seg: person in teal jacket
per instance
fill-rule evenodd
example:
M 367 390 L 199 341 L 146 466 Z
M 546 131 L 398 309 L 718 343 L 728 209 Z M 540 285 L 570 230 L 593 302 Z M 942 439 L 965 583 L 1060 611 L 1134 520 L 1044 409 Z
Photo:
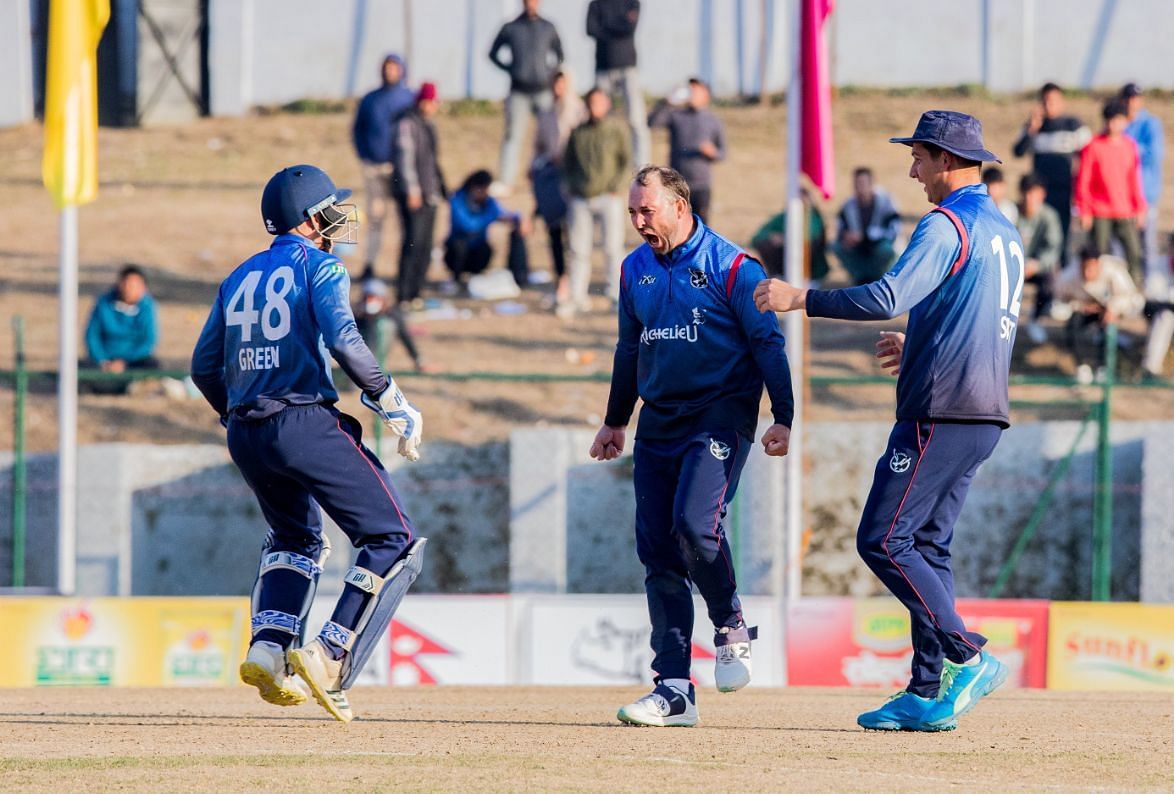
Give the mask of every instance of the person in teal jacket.
M 128 369 L 153 369 L 158 367 L 158 362 L 154 355 L 158 334 L 156 303 L 149 292 L 145 276 L 140 268 L 129 264 L 120 270 L 117 283 L 111 290 L 98 298 L 86 327 L 85 340 L 91 363 L 106 372 L 120 373 Z

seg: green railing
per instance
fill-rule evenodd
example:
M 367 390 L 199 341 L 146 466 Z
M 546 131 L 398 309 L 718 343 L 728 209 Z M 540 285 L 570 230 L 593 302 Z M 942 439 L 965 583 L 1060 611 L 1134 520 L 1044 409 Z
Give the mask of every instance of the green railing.
M 1095 601 L 1111 599 L 1111 551 L 1113 511 L 1111 425 L 1111 407 L 1117 356 L 1117 328 L 1113 324 L 1106 328 L 1105 377 L 1096 400 L 1078 398 L 1058 400 L 1012 400 L 1013 407 L 1068 407 L 1086 410 L 1077 436 L 1066 455 L 1058 461 L 989 592 L 991 597 L 998 597 L 1004 590 L 1016 566 L 1041 525 L 1054 498 L 1057 487 L 1069 469 L 1080 444 L 1094 419 L 1097 427 L 1096 479 L 1092 528 L 1092 596 Z M 26 508 L 25 401 L 31 379 L 56 379 L 55 371 L 28 372 L 26 365 L 22 317 L 13 318 L 16 367 L 11 371 L 0 371 L 0 381 L 14 384 L 14 462 L 12 473 L 12 585 L 22 587 L 25 579 Z M 609 383 L 610 372 L 570 373 L 480 371 L 428 373 L 405 371 L 396 373 L 396 379 L 424 378 L 455 382 L 484 381 L 528 383 L 574 382 Z M 78 383 L 124 383 L 142 379 L 166 377 L 181 379 L 188 377 L 187 370 L 137 370 L 115 373 L 84 369 L 78 372 Z M 809 375 L 808 382 L 813 386 L 841 386 L 894 385 L 892 376 L 835 376 Z M 1062 376 L 1012 376 L 1012 386 L 1073 387 L 1074 380 Z M 378 360 L 383 361 L 389 343 L 382 327 L 376 344 Z M 377 448 L 382 440 L 381 423 L 376 422 L 374 435 Z M 1148 388 L 1170 388 L 1161 384 Z

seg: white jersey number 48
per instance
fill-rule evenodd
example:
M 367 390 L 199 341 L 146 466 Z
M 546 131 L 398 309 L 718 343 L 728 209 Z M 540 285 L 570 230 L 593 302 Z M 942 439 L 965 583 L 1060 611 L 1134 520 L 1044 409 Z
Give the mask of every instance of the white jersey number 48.
M 269 341 L 276 341 L 285 337 L 291 330 L 291 312 L 286 298 L 294 285 L 294 272 L 289 266 L 282 266 L 272 271 L 265 285 L 265 302 L 259 312 L 255 307 L 256 293 L 262 275 L 261 271 L 253 271 L 247 274 L 229 300 L 225 310 L 226 325 L 240 327 L 241 342 L 251 342 L 253 326 L 259 322 L 264 338 Z

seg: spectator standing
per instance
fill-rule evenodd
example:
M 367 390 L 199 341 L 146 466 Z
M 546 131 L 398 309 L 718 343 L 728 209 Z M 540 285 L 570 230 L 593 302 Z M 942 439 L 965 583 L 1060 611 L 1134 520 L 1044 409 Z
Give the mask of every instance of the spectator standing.
M 1007 187 L 1004 173 L 999 167 L 990 167 L 983 170 L 982 181 L 987 187 L 988 193 L 1002 214 L 1013 224 L 1017 223 L 1018 217 L 1018 206 L 1007 196 Z
M 669 135 L 671 167 L 683 175 L 690 186 L 693 212 L 700 217 L 703 223 L 707 223 L 712 195 L 712 163 L 724 159 L 726 155 L 725 131 L 721 120 L 710 110 L 711 94 L 708 84 L 695 76 L 689 80 L 687 86 L 675 92 L 673 97 L 657 104 L 649 118 L 649 127 L 667 127 Z
M 857 286 L 880 279 L 892 266 L 897 256 L 895 245 L 901 228 L 900 215 L 892 198 L 886 190 L 875 185 L 872 169 L 859 166 L 853 173 L 854 195 L 845 202 L 838 216 L 838 230 L 833 250 Z
M 1064 269 L 1057 281 L 1057 299 L 1066 303 L 1072 313 L 1067 326 L 1068 341 L 1077 363 L 1076 379 L 1084 385 L 1094 381 L 1094 363 L 1101 370 L 1103 362 L 1104 327 L 1121 319 L 1138 316 L 1145 302 L 1130 276 L 1124 263 L 1117 257 L 1104 255 L 1095 243 L 1087 243 L 1081 251 L 1078 263 Z
M 1147 208 L 1143 241 L 1143 255 L 1144 269 L 1149 273 L 1161 273 L 1163 269 L 1158 250 L 1158 207 L 1161 190 L 1165 143 L 1163 126 L 1160 120 L 1144 108 L 1144 98 L 1141 88 L 1135 83 L 1129 83 L 1122 88 L 1120 96 L 1125 103 L 1129 122 L 1125 132 L 1137 145 L 1139 151 L 1142 186 Z
M 1032 318 L 1025 328 L 1032 343 L 1041 344 L 1047 340 L 1046 332 L 1038 322 L 1051 308 L 1055 276 L 1062 265 L 1061 261 L 1063 238 L 1059 217 L 1055 210 L 1046 203 L 1046 190 L 1040 178 L 1033 174 L 1026 174 L 1020 180 L 1021 202 L 1018 209 L 1018 220 L 1017 225 L 1023 244 L 1025 262 L 1024 266 L 1025 282 L 1035 285 L 1036 291 Z
M 822 213 L 814 203 L 808 190 L 804 187 L 801 191 L 801 199 L 806 211 L 807 226 L 805 232 L 805 259 L 809 268 L 808 276 L 812 284 L 822 282 L 828 272 L 826 226 Z M 784 276 L 785 270 L 786 211 L 782 211 L 770 218 L 753 236 L 750 246 L 756 250 L 768 276 Z
M 555 302 L 565 302 L 569 297 L 569 283 L 566 273 L 565 251 L 568 209 L 568 199 L 564 188 L 561 169 L 566 145 L 572 131 L 588 117 L 585 104 L 575 92 L 573 77 L 565 65 L 556 75 L 552 88 L 554 99 L 552 107 L 539 115 L 532 162 L 530 172 L 536 207 L 536 213 L 542 217 L 547 229 L 556 284 Z
M 1124 133 L 1128 123 L 1125 103 L 1118 99 L 1112 99 L 1105 104 L 1103 112 L 1105 127 L 1081 153 L 1073 208 L 1079 213 L 1082 230 L 1091 231 L 1097 247 L 1103 252 L 1107 251 L 1111 237 L 1117 239 L 1123 248 L 1130 272 L 1136 284 L 1140 286 L 1144 281 L 1139 233 L 1147 218 L 1145 198 L 1142 191 L 1138 145 Z
M 555 308 L 562 319 L 570 319 L 575 313 L 589 310 L 588 290 L 590 285 L 592 244 L 595 218 L 601 222 L 608 286 L 608 295 L 613 301 L 618 299 L 620 271 L 623 254 L 623 202 L 620 192 L 629 182 L 632 166 L 629 134 L 621 122 L 608 116 L 611 105 L 609 97 L 597 87 L 587 93 L 588 119 L 571 133 L 563 159 L 564 179 L 571 199 L 569 214 L 569 277 L 570 295 Z
M 634 163 L 638 167 L 649 162 L 651 145 L 643 93 L 638 74 L 635 35 L 640 13 L 640 0 L 591 0 L 587 13 L 587 33 L 596 43 L 595 59 L 596 85 L 603 89 L 614 102 L 618 94 L 622 96 L 631 134 Z
M 432 82 L 424 82 L 418 91 L 414 107 L 402 115 L 397 124 L 393 149 L 393 169 L 392 192 L 398 204 L 402 226 L 402 241 L 396 293 L 399 304 L 410 303 L 418 300 L 430 262 L 437 207 L 449 195 L 439 163 L 437 130 L 432 120 L 440 109 L 437 87 Z
M 97 299 L 86 328 L 85 339 L 90 361 L 104 372 L 121 373 L 129 369 L 153 369 L 159 367 L 154 352 L 158 335 L 157 312 L 155 302 L 149 291 L 145 276 L 141 269 L 133 265 L 128 265 L 120 269 L 116 285 Z
M 468 176 L 462 186 L 450 197 L 450 213 L 451 229 L 445 243 L 445 263 L 449 268 L 454 282 L 458 287 L 464 277 L 483 272 L 491 261 L 493 252 L 488 237 L 488 228 L 495 222 L 504 222 L 513 226 L 513 232 L 524 235 L 529 228 L 518 213 L 506 210 L 488 193 L 494 177 L 487 170 L 478 170 Z
M 540 0 L 524 0 L 522 14 L 502 27 L 492 45 L 489 56 L 495 65 L 510 74 L 510 87 L 505 109 L 505 136 L 502 144 L 499 171 L 502 184 L 495 187 L 495 192 L 505 192 L 512 188 L 518 170 L 522 143 L 527 123 L 527 114 L 537 115 L 550 107 L 553 101 L 551 87 L 556 73 L 564 58 L 561 42 L 553 24 L 539 15 Z M 508 62 L 501 54 L 508 49 L 510 56 Z
M 360 162 L 360 170 L 364 186 L 365 207 L 364 268 L 362 278 L 374 278 L 376 265 L 382 246 L 382 233 L 391 203 L 392 153 L 395 123 L 399 116 L 412 107 L 416 97 L 407 84 L 407 63 L 398 54 L 388 54 L 381 65 L 381 86 L 365 95 L 359 103 L 352 129 L 352 140 Z
M 1033 172 L 1044 182 L 1048 203 L 1058 212 L 1064 237 L 1064 251 L 1067 247 L 1071 215 L 1074 160 L 1091 138 L 1091 132 L 1078 117 L 1064 114 L 1065 102 L 1062 90 L 1057 84 L 1049 82 L 1041 86 L 1039 99 L 1013 148 L 1016 157 L 1021 157 L 1029 153 L 1033 155 Z

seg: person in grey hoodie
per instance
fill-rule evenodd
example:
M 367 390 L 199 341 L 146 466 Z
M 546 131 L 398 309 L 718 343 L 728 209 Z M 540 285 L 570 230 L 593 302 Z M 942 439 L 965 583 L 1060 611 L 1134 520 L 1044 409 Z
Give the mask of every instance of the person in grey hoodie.
M 535 116 L 551 107 L 553 100 L 551 88 L 558 69 L 564 59 L 562 45 L 554 25 L 538 14 L 540 0 L 523 0 L 524 13 L 503 26 L 491 46 L 489 57 L 496 66 L 509 73 L 511 83 L 505 109 L 506 130 L 502 145 L 499 172 L 502 185 L 495 186 L 495 193 L 505 192 L 512 186 L 519 169 L 521 149 L 527 126 L 527 113 Z M 503 50 L 509 50 L 509 61 L 503 58 Z
M 693 211 L 707 224 L 712 190 L 712 174 L 711 163 L 724 159 L 726 154 L 724 125 L 709 108 L 711 96 L 708 84 L 694 76 L 668 100 L 658 103 L 649 117 L 649 127 L 667 127 L 670 140 L 670 166 L 685 177 L 690 189 Z

